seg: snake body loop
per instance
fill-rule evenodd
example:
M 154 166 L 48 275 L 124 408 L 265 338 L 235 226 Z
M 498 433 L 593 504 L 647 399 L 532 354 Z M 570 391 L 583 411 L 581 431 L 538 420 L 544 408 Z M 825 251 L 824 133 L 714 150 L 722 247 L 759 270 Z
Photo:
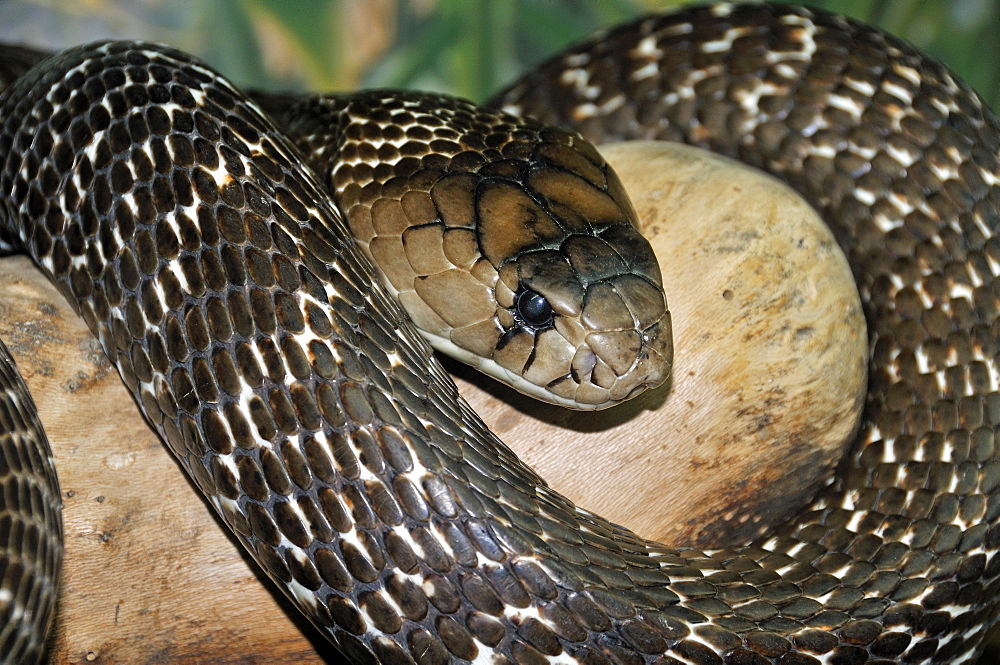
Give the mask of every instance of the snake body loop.
M 757 542 L 732 550 L 675 550 L 651 543 L 568 503 L 515 458 L 464 404 L 415 331 L 389 297 L 290 140 L 226 80 L 181 53 L 145 44 L 100 44 L 65 52 L 17 80 L 0 99 L 0 216 L 6 241 L 25 247 L 79 309 L 154 426 L 257 561 L 343 653 L 356 663 L 817 663 L 973 662 L 997 610 L 1000 534 L 998 318 L 1000 126 L 978 97 L 945 69 L 900 41 L 838 17 L 793 7 L 715 6 L 640 20 L 557 57 L 499 97 L 494 104 L 578 130 L 592 139 L 655 137 L 680 139 L 739 157 L 789 180 L 821 210 L 848 252 L 871 326 L 870 387 L 861 431 L 836 480 L 801 516 Z

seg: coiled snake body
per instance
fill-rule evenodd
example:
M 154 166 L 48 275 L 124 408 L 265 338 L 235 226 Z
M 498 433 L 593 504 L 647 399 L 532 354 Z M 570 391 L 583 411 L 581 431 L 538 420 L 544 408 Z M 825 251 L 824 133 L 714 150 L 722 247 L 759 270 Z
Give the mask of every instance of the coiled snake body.
M 998 329 L 998 123 L 975 94 L 942 67 L 895 39 L 838 17 L 796 8 L 714 6 L 636 21 L 555 58 L 496 99 L 495 105 L 578 130 L 592 140 L 641 137 L 683 140 L 737 157 L 785 178 L 821 210 L 847 251 L 865 303 L 871 336 L 870 386 L 863 424 L 835 482 L 799 517 L 758 542 L 730 551 L 673 550 L 648 542 L 566 502 L 519 462 L 469 411 L 388 296 L 291 144 L 225 80 L 179 53 L 151 45 L 105 44 L 68 51 L 16 81 L 0 99 L 0 213 L 5 241 L 26 249 L 78 307 L 154 426 L 262 567 L 346 656 L 359 663 L 760 663 L 971 662 L 996 614 L 1000 507 Z M 38 525 L 59 512 L 51 481 L 30 479 L 45 455 L 24 452 L 23 439 L 39 428 L 22 393 L 9 388 L 0 481 L 7 483 L 3 532 L 26 536 L 0 574 L 0 604 L 47 624 L 50 609 L 38 596 L 58 567 L 56 536 Z M 40 649 L 15 623 L 0 627 L 0 652 L 16 663 Z M 392 165 L 373 168 L 378 183 L 392 174 Z

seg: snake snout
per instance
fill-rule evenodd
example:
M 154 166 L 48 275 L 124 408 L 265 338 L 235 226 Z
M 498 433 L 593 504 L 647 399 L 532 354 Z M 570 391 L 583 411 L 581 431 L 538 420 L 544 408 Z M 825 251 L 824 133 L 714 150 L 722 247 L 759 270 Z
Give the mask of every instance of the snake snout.
M 553 395 L 542 398 L 583 410 L 595 410 L 607 408 L 663 383 L 669 375 L 672 361 L 671 327 L 658 264 L 649 244 L 630 223 L 624 221 L 610 226 L 599 233 L 569 235 L 557 250 L 543 250 L 522 255 L 517 263 L 518 283 L 530 292 L 544 298 L 553 311 L 552 331 L 537 334 L 536 351 L 543 342 L 561 350 L 570 371 L 556 365 L 557 355 L 536 353 L 531 364 L 550 373 L 542 374 L 533 367 L 523 374 L 545 379 L 544 388 Z
M 572 358 L 570 376 L 573 383 L 573 399 L 578 409 L 597 410 L 610 407 L 664 383 L 670 375 L 673 354 L 671 320 L 662 291 L 642 277 L 631 274 L 624 274 L 591 286 L 584 301 L 584 308 L 578 320 L 584 329 Z
M 669 312 L 663 309 L 656 321 L 644 329 L 635 329 L 592 332 L 586 336 L 586 345 L 578 351 L 574 364 L 574 369 L 589 367 L 590 371 L 585 376 L 580 373 L 575 377 L 582 384 L 577 394 L 578 401 L 582 403 L 580 408 L 603 409 L 632 398 L 648 389 L 655 388 L 664 383 L 670 376 L 673 352 L 671 324 Z

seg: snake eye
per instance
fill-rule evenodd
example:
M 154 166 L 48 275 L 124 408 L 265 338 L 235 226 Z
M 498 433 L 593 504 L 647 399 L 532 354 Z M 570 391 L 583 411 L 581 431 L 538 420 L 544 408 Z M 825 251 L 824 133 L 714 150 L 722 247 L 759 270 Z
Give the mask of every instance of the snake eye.
M 543 296 L 536 292 L 529 289 L 522 289 L 516 297 L 515 307 L 517 317 L 525 326 L 536 330 L 550 325 L 553 318 L 553 311 L 551 306 Z

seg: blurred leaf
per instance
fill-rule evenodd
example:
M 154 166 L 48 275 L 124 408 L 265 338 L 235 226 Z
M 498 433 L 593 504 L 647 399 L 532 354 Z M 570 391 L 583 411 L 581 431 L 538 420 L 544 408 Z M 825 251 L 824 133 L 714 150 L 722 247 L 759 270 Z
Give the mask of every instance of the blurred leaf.
M 409 88 L 416 87 L 416 83 L 433 74 L 439 71 L 435 66 L 442 52 L 448 50 L 461 26 L 445 21 L 424 19 L 413 23 L 408 30 L 400 32 L 397 42 L 392 46 L 386 56 L 374 65 L 364 78 L 365 86 L 401 88 Z M 439 78 L 436 89 L 441 90 L 443 86 Z
M 248 16 L 254 25 L 256 39 L 263 40 L 262 49 L 270 53 L 273 59 L 267 70 L 269 83 L 287 89 L 303 88 L 310 89 L 322 88 L 328 76 L 323 64 L 330 61 L 329 21 L 323 20 L 322 12 L 316 12 L 314 7 L 309 7 L 308 15 L 313 18 L 306 21 L 306 7 L 300 3 L 279 2 L 275 0 L 238 0 L 242 6 L 244 14 Z
M 669 10 L 689 3 L 685 0 L 339 0 L 89 0 L 83 4 L 50 0 L 0 0 L 0 37 L 13 40 L 28 38 L 47 46 L 68 45 L 100 37 L 146 38 L 169 42 L 200 55 L 240 84 L 281 88 L 342 89 L 360 86 L 384 86 L 432 89 L 481 99 L 569 44 L 643 13 Z M 874 23 L 940 58 L 986 98 L 993 108 L 1000 107 L 1000 4 L 996 0 L 808 0 L 808 4 Z
M 516 15 L 513 3 L 508 1 L 466 3 L 461 0 L 441 0 L 442 13 L 449 21 L 463 27 L 455 32 L 456 42 L 451 48 L 448 65 L 452 72 L 453 85 L 457 94 L 474 99 L 481 99 L 498 87 L 498 66 L 505 53 L 511 53 L 509 36 L 516 30 L 514 19 Z
M 257 84 L 264 69 L 251 20 L 243 9 L 239 0 L 214 0 L 200 4 L 200 13 L 197 17 L 197 23 L 200 27 L 202 47 L 199 54 L 202 58 L 222 72 L 238 86 Z

